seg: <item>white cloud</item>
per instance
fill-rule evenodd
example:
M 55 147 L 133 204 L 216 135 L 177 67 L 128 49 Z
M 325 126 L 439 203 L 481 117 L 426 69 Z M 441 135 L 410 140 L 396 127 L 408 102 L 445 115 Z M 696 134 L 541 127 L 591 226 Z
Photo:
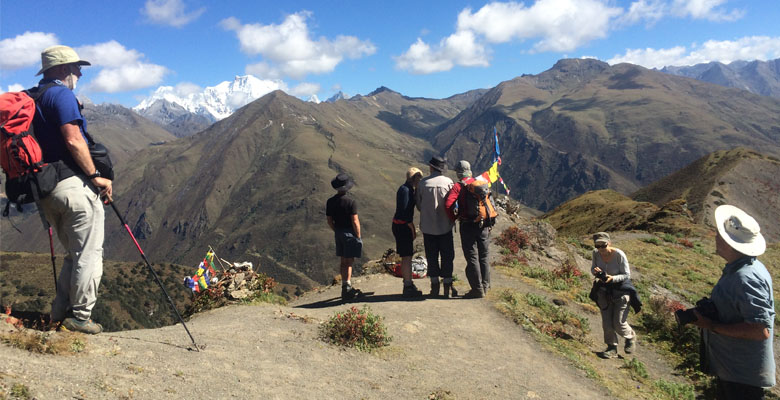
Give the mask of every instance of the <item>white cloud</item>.
M 181 97 L 186 97 L 190 95 L 202 92 L 203 88 L 196 84 L 189 82 L 181 82 L 176 85 L 173 89 L 176 94 Z
M 189 12 L 186 11 L 184 3 L 180 0 L 147 0 L 144 8 L 140 11 L 152 23 L 177 27 L 181 27 L 197 19 L 206 9 L 202 8 Z
M 610 65 L 625 62 L 641 65 L 650 68 L 661 68 L 665 66 L 684 66 L 715 61 L 726 63 L 738 60 L 768 60 L 780 58 L 780 37 L 753 36 L 745 37 L 732 41 L 717 41 L 713 40 L 707 41 L 700 45 L 694 44 L 689 47 L 679 46 L 668 49 L 628 49 L 624 55 L 618 55 L 607 61 Z
M 408 70 L 413 73 L 420 74 L 426 74 L 438 72 L 447 71 L 453 68 L 455 63 L 450 59 L 440 57 L 441 52 L 432 50 L 430 46 L 422 41 L 419 37 L 416 43 L 412 44 L 406 53 L 396 58 L 396 64 L 399 69 Z
M 56 35 L 51 33 L 35 32 L 28 31 L 13 38 L 0 40 L 0 69 L 7 70 L 17 69 L 36 65 L 40 67 L 41 57 L 41 52 L 46 48 L 58 44 L 58 39 Z
M 320 91 L 321 87 L 320 84 L 314 83 L 303 82 L 289 90 L 289 94 L 291 95 L 300 97 L 316 95 Z
M 545 52 L 569 52 L 577 49 L 592 41 L 608 37 L 610 31 L 643 22 L 652 25 L 667 17 L 698 19 L 706 19 L 712 21 L 731 21 L 742 17 L 745 12 L 735 9 L 728 9 L 723 5 L 729 0 L 634 0 L 627 9 L 614 6 L 616 2 L 612 0 L 537 0 L 530 5 L 513 1 L 488 3 L 476 11 L 466 7 L 459 13 L 455 32 L 436 45 L 427 43 L 419 38 L 402 55 L 395 57 L 396 67 L 417 74 L 425 74 L 447 71 L 456 66 L 489 66 L 490 44 L 530 41 L 530 53 Z M 651 62 L 655 60 L 673 60 L 679 58 L 681 49 L 659 49 L 629 50 L 624 57 Z
M 627 12 L 620 17 L 619 22 L 620 25 L 631 25 L 644 20 L 647 21 L 648 25 L 651 25 L 662 19 L 669 11 L 668 3 L 663 0 L 639 0 L 631 3 Z
M 90 62 L 95 66 L 114 68 L 135 62 L 142 58 L 143 54 L 133 49 L 128 50 L 118 42 L 111 40 L 111 41 L 93 45 L 81 46 L 76 49 L 81 58 Z
M 88 91 L 112 93 L 135 90 L 152 86 L 159 84 L 169 69 L 159 65 L 140 62 L 136 62 L 115 68 L 106 68 L 101 70 L 94 79 L 87 84 Z
M 6 91 L 2 93 L 9 92 L 19 92 L 25 90 L 25 87 L 20 84 L 16 83 L 9 85 L 7 91 Z M 1 87 L 0 90 L 2 90 Z
M 533 48 L 537 51 L 570 51 L 594 39 L 606 37 L 611 19 L 621 14 L 623 9 L 608 6 L 604 0 L 538 0 L 530 8 L 521 3 L 510 2 L 506 3 L 489 3 L 475 13 L 468 8 L 463 10 L 458 17 L 457 30 L 470 30 L 485 37 L 489 42 L 500 43 L 516 40 L 538 39 Z
M 718 7 L 729 0 L 674 0 L 671 6 L 671 13 L 676 16 L 685 17 L 691 17 L 695 19 L 705 19 L 713 21 L 733 21 L 739 19 L 744 15 L 744 11 L 736 9 L 728 11 Z
M 239 41 L 242 52 L 251 56 L 263 56 L 263 61 L 248 65 L 245 72 L 264 78 L 276 79 L 285 76 L 300 80 L 310 74 L 322 74 L 331 72 L 346 58 L 355 59 L 375 53 L 376 47 L 368 40 L 361 40 L 355 37 L 341 35 L 332 40 L 322 37 L 315 40 L 311 38 L 306 20 L 312 14 L 304 11 L 286 17 L 280 25 L 247 24 L 243 25 L 238 19 L 232 17 L 222 20 L 220 24 L 224 29 L 235 32 Z
M 489 66 L 488 51 L 483 44 L 477 42 L 476 37 L 472 31 L 459 31 L 442 40 L 437 47 L 433 48 L 418 38 L 416 43 L 411 46 L 403 55 L 395 58 L 397 67 L 418 74 L 426 74 L 450 70 L 457 65 L 470 67 L 475 66 Z
M 86 89 L 90 91 L 112 93 L 135 90 L 159 84 L 169 70 L 163 66 L 154 64 L 144 61 L 144 54 L 134 49 L 128 49 L 116 41 L 112 40 L 107 42 L 83 46 L 76 49 L 81 58 L 91 62 L 94 67 L 103 67 L 97 73 L 96 77 L 86 84 Z
M 432 46 L 419 39 L 403 54 L 395 58 L 397 67 L 418 74 L 425 74 L 450 70 L 456 66 L 488 66 L 491 50 L 485 43 L 503 43 L 513 41 L 537 40 L 532 46 L 533 52 L 552 51 L 562 52 L 573 50 L 592 40 L 606 37 L 610 27 L 610 21 L 622 13 L 620 8 L 609 7 L 604 0 L 539 0 L 527 8 L 523 3 L 509 2 L 495 2 L 487 4 L 474 13 L 469 7 L 459 13 L 456 32 L 441 41 L 438 45 Z

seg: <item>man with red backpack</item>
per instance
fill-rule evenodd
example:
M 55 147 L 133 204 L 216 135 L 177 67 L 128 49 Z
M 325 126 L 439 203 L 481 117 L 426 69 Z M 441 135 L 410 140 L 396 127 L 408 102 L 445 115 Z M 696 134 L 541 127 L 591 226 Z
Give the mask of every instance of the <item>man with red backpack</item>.
M 56 166 L 58 182 L 52 192 L 40 200 L 39 205 L 47 220 L 55 229 L 59 238 L 67 253 L 59 276 L 55 299 L 52 304 L 51 321 L 61 323 L 68 330 L 94 334 L 102 332 L 102 326 L 90 319 L 92 310 L 96 302 L 98 289 L 103 270 L 104 211 L 101 196 L 110 200 L 112 195 L 112 181 L 100 176 L 90 154 L 86 131 L 86 122 L 81 113 L 81 106 L 73 92 L 81 73 L 81 67 L 90 63 L 81 59 L 73 49 L 67 46 L 58 45 L 46 49 L 41 53 L 42 67 L 37 75 L 43 74 L 43 79 L 30 91 L 45 90 L 37 99 L 35 116 L 33 122 L 35 134 L 43 153 L 43 161 Z
M 460 233 L 462 249 L 467 263 L 465 272 L 471 288 L 463 297 L 468 299 L 484 297 L 490 285 L 489 242 L 489 237 L 497 214 L 489 198 L 489 188 L 490 182 L 473 178 L 469 162 L 462 160 L 455 166 L 455 171 L 459 180 L 448 193 L 445 202 L 447 213 L 451 220 L 460 222 Z

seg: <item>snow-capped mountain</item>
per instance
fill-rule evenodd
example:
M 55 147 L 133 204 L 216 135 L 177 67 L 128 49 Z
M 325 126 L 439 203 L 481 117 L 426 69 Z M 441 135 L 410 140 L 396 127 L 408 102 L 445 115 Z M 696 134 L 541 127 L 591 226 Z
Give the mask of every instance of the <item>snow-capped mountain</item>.
M 338 91 L 338 92 L 326 100 L 326 102 L 335 102 L 339 100 L 345 100 L 350 98 L 350 96 L 345 94 L 341 91 Z
M 167 107 L 160 107 L 160 103 L 168 103 L 177 105 L 194 114 L 206 117 L 213 122 L 228 117 L 236 110 L 264 95 L 278 89 L 286 90 L 286 86 L 282 81 L 262 80 L 250 75 L 244 76 L 236 76 L 232 82 L 225 81 L 215 86 L 206 88 L 202 91 L 187 91 L 180 87 L 166 86 L 161 86 L 149 97 L 145 99 L 137 106 L 132 109 L 144 116 L 151 117 L 144 111 L 165 109 Z M 155 118 L 164 120 L 166 118 Z
M 320 99 L 318 98 L 316 94 L 312 94 L 308 100 L 310 102 L 317 104 L 321 103 Z

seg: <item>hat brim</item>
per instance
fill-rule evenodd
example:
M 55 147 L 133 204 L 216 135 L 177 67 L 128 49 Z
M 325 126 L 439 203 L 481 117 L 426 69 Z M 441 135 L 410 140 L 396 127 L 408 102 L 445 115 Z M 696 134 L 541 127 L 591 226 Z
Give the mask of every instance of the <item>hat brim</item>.
M 342 191 L 345 192 L 350 190 L 354 185 L 354 181 L 350 179 L 349 181 L 348 181 L 342 186 L 335 188 L 334 189 L 338 191 Z
M 715 221 L 718 232 L 722 239 L 731 247 L 735 250 L 747 256 L 760 256 L 766 251 L 766 241 L 760 231 L 753 242 L 746 243 L 735 241 L 726 231 L 724 227 L 725 222 L 732 216 L 744 216 L 749 217 L 749 215 L 742 210 L 734 206 L 728 205 L 721 205 L 715 209 Z
M 70 64 L 74 63 L 80 65 L 87 66 L 91 66 L 91 63 L 87 61 L 83 60 L 78 60 L 80 61 L 73 62 L 69 62 L 51 65 L 38 71 L 39 72 L 34 75 L 37 76 L 43 74 L 46 70 L 50 69 L 59 65 Z
M 444 172 L 446 171 L 446 167 L 443 167 L 437 166 L 431 163 L 429 163 L 429 166 L 434 169 L 440 172 Z

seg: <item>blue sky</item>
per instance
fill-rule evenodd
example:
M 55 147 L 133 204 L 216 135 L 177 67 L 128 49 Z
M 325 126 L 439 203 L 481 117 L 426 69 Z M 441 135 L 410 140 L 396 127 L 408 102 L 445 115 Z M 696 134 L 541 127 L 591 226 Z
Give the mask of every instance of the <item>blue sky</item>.
M 98 103 L 111 102 L 133 107 L 161 85 L 173 86 L 184 93 L 231 80 L 237 75 L 251 74 L 305 100 L 314 93 L 322 100 L 341 90 L 349 95 L 366 94 L 383 85 L 408 96 L 442 98 L 477 88 L 489 88 L 517 76 L 542 72 L 562 58 L 592 57 L 612 63 L 629 62 L 651 68 L 669 65 L 690 65 L 702 62 L 780 58 L 780 3 L 776 0 L 534 0 L 522 2 L 428 1 L 216 1 L 196 0 L 80 1 L 0 0 L 0 90 L 16 90 L 36 84 L 41 49 L 56 44 L 68 44 L 94 65 L 85 69 L 76 91 Z

